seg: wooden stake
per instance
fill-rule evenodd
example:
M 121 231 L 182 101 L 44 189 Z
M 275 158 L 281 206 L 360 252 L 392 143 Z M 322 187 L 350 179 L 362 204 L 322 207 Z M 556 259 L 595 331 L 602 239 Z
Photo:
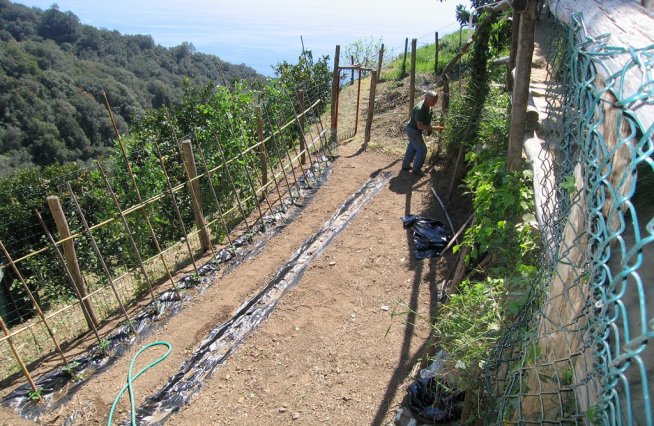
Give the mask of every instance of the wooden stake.
M 182 148 L 182 155 L 189 180 L 189 187 L 196 226 L 199 231 L 199 236 L 202 249 L 206 252 L 213 249 L 209 233 L 207 228 L 200 197 L 200 185 L 197 176 L 197 169 L 192 147 L 190 140 L 185 140 L 181 142 Z
M 102 176 L 116 208 L 118 212 L 127 236 L 130 242 L 138 261 L 138 265 L 142 273 L 147 284 L 150 295 L 153 302 L 156 301 L 151 280 L 144 265 L 140 251 L 133 237 L 133 234 L 121 207 L 118 199 L 100 162 L 98 161 L 96 165 Z
M 511 121 L 508 149 L 508 171 L 514 171 L 519 170 L 522 162 L 522 149 L 527 111 L 529 89 L 532 57 L 533 56 L 536 16 L 537 0 L 527 0 L 528 2 L 526 11 L 522 13 L 520 21 L 520 35 L 516 57 L 516 76 L 512 98 Z
M 180 212 L 179 207 L 165 165 L 161 151 L 159 147 L 159 143 L 155 139 L 153 142 L 160 165 L 165 177 L 169 194 L 171 198 L 179 224 L 181 228 L 183 237 L 192 262 L 195 274 L 199 276 L 199 272 L 197 266 L 189 240 L 189 235 Z
M 142 204 L 143 200 L 139 188 L 123 143 L 122 138 L 116 124 L 111 107 L 105 92 L 103 94 L 106 108 L 110 117 L 117 139 L 123 160 L 127 169 L 139 203 Z M 174 291 L 179 295 L 179 292 L 176 286 L 170 270 L 163 254 L 157 237 L 149 217 L 147 210 L 147 206 L 144 205 L 141 211 L 155 247 L 170 283 Z
M 339 63 L 340 53 L 340 45 L 336 45 L 335 51 L 333 75 L 332 88 L 331 111 L 331 139 L 334 144 L 338 141 L 337 134 L 338 102 L 339 93 L 340 77 Z
M 305 110 L 304 103 L 304 97 L 305 95 L 303 90 L 298 91 L 298 97 L 300 109 L 299 126 L 300 124 L 300 138 L 301 164 L 306 164 L 306 155 L 307 147 L 306 140 L 304 134 L 305 125 L 304 110 Z
M 438 73 L 439 50 L 439 33 L 435 31 L 435 51 L 434 70 L 434 74 L 437 75 Z
M 378 79 L 381 79 L 381 70 L 383 62 L 384 52 L 384 44 L 382 43 L 380 48 L 378 62 L 377 69 L 377 73 Z
M 44 232 L 64 270 L 66 277 L 74 290 L 80 302 L 80 306 L 83 312 L 89 327 L 96 337 L 99 343 L 102 342 L 94 322 L 89 320 L 90 314 L 87 308 L 87 303 L 84 302 L 88 299 L 83 298 L 75 284 L 72 274 L 67 265 L 63 255 L 57 246 L 57 245 L 38 210 L 34 210 L 40 224 Z
M 378 75 L 378 71 L 372 71 L 371 82 L 369 97 L 369 103 L 368 107 L 366 124 L 364 134 L 364 147 L 368 147 L 367 146 L 371 138 L 371 131 L 374 112 L 376 89 Z
M 40 400 L 42 399 L 38 388 L 33 380 L 31 375 L 26 365 L 23 361 L 18 351 L 8 330 L 4 321 L 0 318 L 0 326 L 7 337 L 7 340 L 16 360 L 18 363 L 25 377 L 33 391 L 36 397 Z
M 354 68 L 352 68 L 351 73 L 351 85 L 355 84 L 354 83 L 354 72 L 355 74 Z M 355 63 L 354 59 L 354 56 L 351 56 L 351 64 L 353 67 Z
M 408 38 L 405 38 L 405 43 L 403 60 L 402 65 L 400 78 L 404 78 L 404 77 L 406 74 L 406 62 L 408 50 Z
M 0 250 L 4 257 L 11 267 L 14 273 L 20 282 L 24 290 L 28 296 L 31 302 L 33 307 L 42 321 L 47 331 L 55 346 L 57 352 L 61 357 L 64 364 L 68 364 L 68 361 L 56 339 L 53 331 L 49 325 L 44 314 L 29 287 L 25 279 L 20 272 L 9 253 L 1 241 L 0 242 Z
M 91 302 L 88 298 L 88 294 L 84 285 L 84 281 L 76 254 L 73 239 L 69 238 L 71 235 L 68 223 L 59 199 L 57 196 L 47 196 L 47 202 L 55 222 L 57 230 L 62 239 L 67 240 L 62 243 L 67 266 L 72 278 L 73 284 L 79 293 L 80 299 L 85 306 L 84 310 L 86 319 L 90 327 L 98 327 L 98 321 L 93 307 Z
M 416 51 L 417 39 L 413 38 L 411 46 L 412 46 L 411 55 L 411 72 L 410 76 L 409 97 L 409 111 L 408 116 L 410 117 L 413 108 L 415 103 L 415 80 L 416 72 L 415 68 L 416 62 Z
M 261 109 L 260 105 L 255 107 L 257 119 L 257 133 L 258 141 L 260 145 L 258 150 L 260 163 L 261 172 L 261 176 L 262 186 L 266 186 L 268 182 L 268 178 L 267 159 L 265 143 L 263 143 L 264 138 L 263 129 L 263 123 L 261 113 Z
M 215 190 L 213 178 L 212 174 L 209 169 L 203 150 L 200 143 L 197 144 L 199 150 L 200 156 L 206 176 L 207 175 L 208 180 L 210 189 L 218 210 L 219 218 L 226 234 L 226 237 L 229 243 L 232 244 L 231 236 L 230 235 L 230 231 L 225 220 L 222 205 L 218 198 Z
M 130 318 L 121 300 L 116 287 L 113 282 L 111 275 L 88 224 L 70 184 L 71 183 L 67 183 L 67 188 L 70 194 L 79 217 L 86 232 L 97 257 L 100 263 L 108 283 L 110 286 L 115 296 L 121 310 L 126 320 L 129 322 Z

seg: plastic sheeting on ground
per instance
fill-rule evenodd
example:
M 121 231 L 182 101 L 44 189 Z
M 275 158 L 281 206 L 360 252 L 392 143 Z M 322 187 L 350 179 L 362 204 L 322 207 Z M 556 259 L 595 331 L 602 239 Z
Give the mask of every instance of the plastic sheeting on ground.
M 415 255 L 416 259 L 421 259 L 435 257 L 440 254 L 452 238 L 452 235 L 443 223 L 439 221 L 415 215 L 407 215 L 402 218 L 404 228 L 412 228 L 412 235 L 415 247 Z

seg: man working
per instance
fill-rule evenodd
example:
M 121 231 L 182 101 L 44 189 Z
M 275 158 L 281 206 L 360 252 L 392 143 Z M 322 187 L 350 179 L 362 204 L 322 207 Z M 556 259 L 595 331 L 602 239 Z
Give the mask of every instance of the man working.
M 431 133 L 434 130 L 442 130 L 443 126 L 431 126 L 432 114 L 431 108 L 438 102 L 438 94 L 433 91 L 428 91 L 425 95 L 424 99 L 416 104 L 411 111 L 409 122 L 405 126 L 408 138 L 408 143 L 402 165 L 402 170 L 408 170 L 412 169 L 412 173 L 416 176 L 423 176 L 422 168 L 427 152 L 427 148 L 423 138 L 423 132 Z M 413 161 L 413 167 L 410 166 Z

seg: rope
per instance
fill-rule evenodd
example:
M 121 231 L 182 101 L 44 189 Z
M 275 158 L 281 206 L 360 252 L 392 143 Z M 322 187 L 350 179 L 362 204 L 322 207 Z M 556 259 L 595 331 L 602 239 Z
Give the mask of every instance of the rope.
M 133 387 L 132 383 L 148 370 L 156 365 L 168 357 L 172 350 L 172 346 L 170 343 L 163 341 L 158 341 L 149 344 L 140 349 L 134 356 L 131 361 L 128 371 L 127 383 L 122 388 L 117 395 L 110 410 L 108 419 L 107 426 L 111 426 L 113 422 L 113 416 L 120 399 L 127 389 L 129 394 L 131 414 L 131 425 L 137 425 L 136 418 L 136 414 L 135 399 Z M 135 375 L 133 377 L 132 372 L 136 361 L 142 352 L 154 346 L 163 346 L 167 347 L 167 351 L 157 359 L 146 366 Z

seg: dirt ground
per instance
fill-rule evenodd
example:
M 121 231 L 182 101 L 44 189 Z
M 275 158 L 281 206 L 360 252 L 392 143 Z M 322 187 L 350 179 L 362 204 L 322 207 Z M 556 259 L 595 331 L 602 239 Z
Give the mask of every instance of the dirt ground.
M 40 424 L 61 424 L 72 415 L 74 424 L 105 424 L 112 401 L 124 382 L 131 358 L 141 346 L 156 340 L 166 340 L 174 346 L 171 356 L 136 381 L 137 400 L 141 401 L 161 388 L 212 329 L 227 320 L 242 303 L 263 287 L 307 237 L 316 232 L 346 200 L 376 171 L 382 170 L 394 173 L 388 184 L 310 266 L 299 284 L 284 297 L 268 319 L 216 370 L 193 401 L 167 420 L 172 425 L 360 424 L 391 424 L 418 363 L 429 352 L 429 317 L 439 303 L 438 284 L 446 278 L 455 258 L 451 253 L 442 258 L 414 260 L 410 231 L 403 229 L 401 217 L 411 212 L 446 222 L 443 211 L 430 193 L 433 186 L 445 201 L 450 182 L 439 167 L 420 179 L 399 170 L 405 141 L 401 125 L 408 110 L 407 88 L 393 81 L 378 88 L 378 104 L 369 149 L 362 150 L 364 110 L 357 136 L 338 145 L 331 176 L 297 219 L 268 243 L 262 252 L 213 284 L 205 293 L 185 303 L 184 309 L 105 372 L 91 377 L 64 407 L 42 418 Z M 445 204 L 456 229 L 466 220 L 468 205 L 458 196 Z M 4 409 L 0 408 L 0 424 L 30 424 Z M 344 90 L 341 101 L 341 114 L 353 109 L 352 91 Z M 367 105 L 367 81 L 362 86 L 362 105 Z M 138 364 L 145 364 L 158 356 L 155 350 Z M 124 402 L 118 416 L 124 419 L 128 416 Z M 427 143 L 433 147 L 435 138 Z

